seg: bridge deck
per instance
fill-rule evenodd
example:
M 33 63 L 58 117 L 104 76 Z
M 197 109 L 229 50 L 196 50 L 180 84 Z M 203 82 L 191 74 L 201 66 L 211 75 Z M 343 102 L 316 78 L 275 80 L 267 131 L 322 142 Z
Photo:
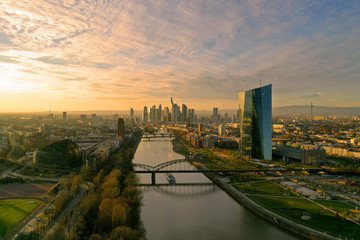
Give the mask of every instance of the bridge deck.
M 215 186 L 215 184 L 211 182 L 212 183 L 175 183 L 173 184 L 169 183 L 165 183 L 149 184 L 137 184 L 137 186 L 145 186 L 143 187 L 147 186 L 152 187 L 169 186 L 171 187 L 176 186 Z
M 317 172 L 324 171 L 324 169 L 304 169 L 306 170 L 300 169 L 282 169 L 278 170 L 272 169 L 257 169 L 247 170 L 241 169 L 235 170 L 237 169 L 229 170 L 223 170 L 219 169 L 221 170 L 135 170 L 134 173 L 220 173 L 218 172 L 227 173 L 241 173 L 260 172 L 293 172 L 291 171 L 298 172 L 304 171 L 313 172 Z

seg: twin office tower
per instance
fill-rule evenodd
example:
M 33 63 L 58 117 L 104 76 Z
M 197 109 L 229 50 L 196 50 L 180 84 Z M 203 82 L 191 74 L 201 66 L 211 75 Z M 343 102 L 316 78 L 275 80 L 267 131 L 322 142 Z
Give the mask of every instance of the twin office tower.
M 239 108 L 240 130 L 240 140 L 239 147 L 241 158 L 249 160 L 254 159 L 263 159 L 272 160 L 272 84 L 239 93 Z

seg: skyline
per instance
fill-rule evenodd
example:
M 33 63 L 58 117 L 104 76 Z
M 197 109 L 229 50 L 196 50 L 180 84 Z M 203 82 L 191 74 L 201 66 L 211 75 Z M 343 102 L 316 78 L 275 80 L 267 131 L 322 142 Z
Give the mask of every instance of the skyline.
M 306 105 L 312 100 L 316 105 L 359 107 L 360 101 L 358 96 L 360 65 L 360 29 L 356 26 L 360 25 L 360 3 L 356 1 L 273 1 L 269 2 L 255 1 L 207 1 L 189 2 L 156 1 L 152 2 L 138 1 L 121 2 L 115 1 L 37 1 L 17 2 L 7 0 L 0 2 L 0 112 L 16 112 L 59 111 L 95 110 L 141 109 L 150 102 L 169 106 L 171 96 L 180 104 L 184 103 L 191 108 L 209 110 L 214 106 L 224 109 L 237 109 L 237 93 L 258 87 L 261 79 L 262 85 L 273 84 L 273 106 Z

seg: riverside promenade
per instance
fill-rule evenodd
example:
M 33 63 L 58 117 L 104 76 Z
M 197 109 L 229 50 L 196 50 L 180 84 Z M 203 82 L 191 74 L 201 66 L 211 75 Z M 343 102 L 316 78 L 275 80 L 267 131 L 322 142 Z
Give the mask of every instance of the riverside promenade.
M 221 178 L 215 177 L 211 174 L 207 173 L 204 173 L 207 177 L 215 183 L 222 189 L 226 192 L 238 202 L 256 214 L 278 226 L 301 236 L 309 239 L 322 240 L 339 240 L 340 238 L 335 237 L 328 234 L 324 232 L 321 232 L 316 230 L 300 224 L 288 219 L 281 216 L 261 206 L 236 189 L 232 186 L 228 184 Z M 208 170 L 205 166 L 201 164 L 197 164 L 196 168 L 197 167 L 202 170 Z

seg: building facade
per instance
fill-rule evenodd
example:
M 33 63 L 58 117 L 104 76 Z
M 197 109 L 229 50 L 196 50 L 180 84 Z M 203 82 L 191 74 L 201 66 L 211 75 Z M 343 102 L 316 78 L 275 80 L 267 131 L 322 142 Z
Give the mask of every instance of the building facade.
M 123 139 L 125 138 L 125 122 L 123 118 L 119 118 L 118 120 L 117 127 L 117 137 L 119 137 Z
M 240 132 L 240 139 L 239 150 L 242 158 L 245 159 L 250 160 L 254 158 L 259 159 L 265 159 L 272 160 L 272 84 L 266 86 L 239 93 L 239 110 Z

